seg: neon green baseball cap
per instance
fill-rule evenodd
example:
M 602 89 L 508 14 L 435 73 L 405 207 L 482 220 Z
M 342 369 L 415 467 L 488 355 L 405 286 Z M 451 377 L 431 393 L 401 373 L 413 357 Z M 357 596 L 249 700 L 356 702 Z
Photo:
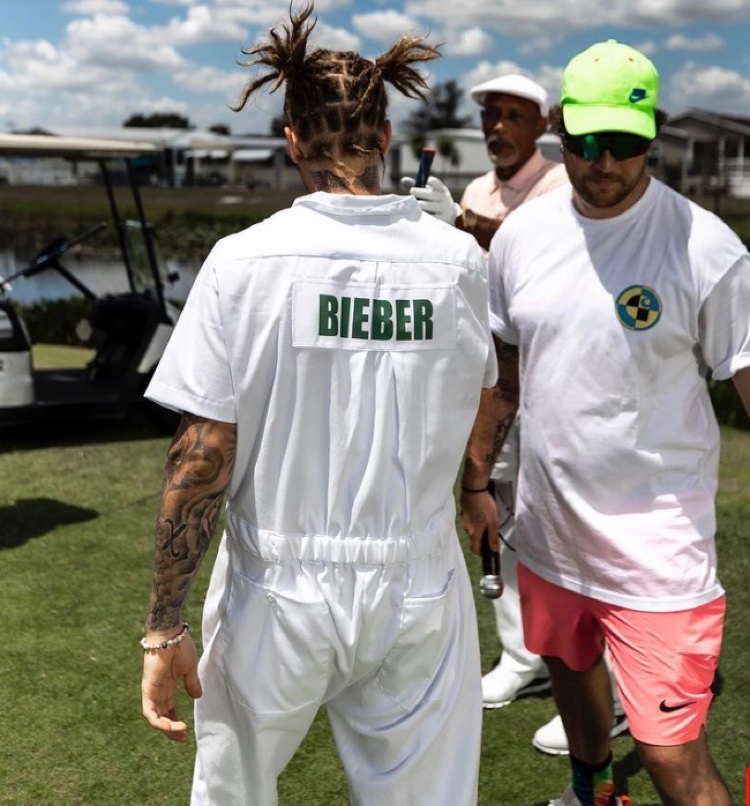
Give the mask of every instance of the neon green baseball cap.
M 597 43 L 576 56 L 570 61 L 563 74 L 561 106 L 566 130 L 573 135 L 609 131 L 630 133 L 652 140 L 656 137 L 655 113 L 659 89 L 659 75 L 653 63 L 641 53 L 630 47 L 611 39 L 606 42 Z

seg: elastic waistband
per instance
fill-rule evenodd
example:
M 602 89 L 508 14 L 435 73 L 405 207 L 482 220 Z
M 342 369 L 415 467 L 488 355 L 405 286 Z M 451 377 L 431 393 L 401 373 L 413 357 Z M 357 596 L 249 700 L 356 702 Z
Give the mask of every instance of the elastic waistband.
M 251 553 L 268 562 L 288 563 L 294 561 L 333 563 L 378 566 L 404 563 L 444 551 L 447 539 L 455 533 L 455 509 L 452 502 L 431 519 L 423 531 L 416 531 L 404 536 L 378 538 L 374 537 L 331 536 L 322 534 L 306 535 L 284 535 L 257 528 L 229 511 L 225 514 L 227 535 L 237 547 Z

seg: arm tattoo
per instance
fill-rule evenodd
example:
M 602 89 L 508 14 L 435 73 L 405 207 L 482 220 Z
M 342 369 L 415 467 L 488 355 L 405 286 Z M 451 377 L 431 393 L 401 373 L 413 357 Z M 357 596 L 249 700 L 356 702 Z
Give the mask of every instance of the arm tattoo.
M 146 625 L 148 630 L 161 631 L 177 626 L 181 620 L 180 611 L 199 566 L 208 549 L 221 510 L 224 494 L 231 478 L 236 449 L 236 428 L 234 424 L 220 423 L 191 415 L 184 415 L 168 452 L 160 511 L 156 527 L 154 579 Z
M 491 450 L 486 456 L 486 460 L 489 464 L 493 464 L 498 456 L 507 436 L 515 417 L 513 414 L 509 414 L 498 422 L 493 438 Z
M 498 368 L 498 380 L 494 392 L 497 397 L 517 405 L 519 400 L 519 377 L 518 373 L 519 357 L 518 347 L 498 341 L 497 346 Z

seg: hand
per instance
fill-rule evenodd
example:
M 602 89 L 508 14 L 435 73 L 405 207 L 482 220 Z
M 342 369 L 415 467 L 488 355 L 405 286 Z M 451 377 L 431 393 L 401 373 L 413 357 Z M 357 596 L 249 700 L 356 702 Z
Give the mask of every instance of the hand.
M 499 551 L 498 532 L 498 513 L 494 496 L 489 490 L 477 493 L 471 493 L 463 492 L 461 498 L 463 523 L 469 538 L 471 551 L 475 554 L 481 554 L 481 542 L 484 531 L 488 532 L 490 548 L 494 551 Z
M 434 176 L 427 178 L 427 185 L 423 187 L 415 187 L 413 178 L 403 177 L 400 184 L 412 194 L 417 200 L 422 210 L 451 225 L 455 225 L 455 220 L 460 214 L 461 208 L 454 200 L 449 190 L 441 180 Z
M 195 700 L 203 694 L 197 671 L 198 655 L 192 638 L 188 632 L 179 645 L 157 650 L 145 651 L 144 656 L 142 683 L 142 713 L 152 727 L 163 732 L 170 739 L 183 743 L 188 742 L 188 729 L 185 722 L 177 721 L 176 700 L 178 681 L 183 677 L 186 692 Z

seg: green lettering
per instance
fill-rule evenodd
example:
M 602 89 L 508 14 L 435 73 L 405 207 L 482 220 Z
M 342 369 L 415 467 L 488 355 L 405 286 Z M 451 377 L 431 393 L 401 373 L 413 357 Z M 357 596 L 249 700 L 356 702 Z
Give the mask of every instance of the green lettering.
M 335 296 L 321 294 L 319 298 L 319 335 L 324 336 L 336 336 L 338 332 L 338 317 L 337 319 L 338 303 Z
M 392 319 L 393 313 L 393 305 L 387 300 L 378 300 L 376 299 L 372 301 L 372 323 L 371 338 L 375 340 L 392 340 L 394 328 Z
M 411 321 L 411 317 L 409 310 L 411 304 L 411 300 L 396 300 L 397 338 L 398 341 L 412 339 L 412 334 L 407 328 Z
M 417 299 L 413 301 L 414 315 L 414 340 L 432 340 L 433 336 L 433 323 L 432 319 L 433 313 L 433 306 L 430 300 L 424 299 Z
M 368 322 L 369 316 L 365 309 L 369 306 L 370 301 L 365 298 L 354 298 L 352 325 L 352 338 L 361 339 L 368 339 L 368 332 L 364 329 L 364 325 Z
M 348 338 L 349 334 L 350 313 L 351 305 L 351 298 L 344 296 L 341 301 L 341 321 L 340 336 L 343 338 Z

